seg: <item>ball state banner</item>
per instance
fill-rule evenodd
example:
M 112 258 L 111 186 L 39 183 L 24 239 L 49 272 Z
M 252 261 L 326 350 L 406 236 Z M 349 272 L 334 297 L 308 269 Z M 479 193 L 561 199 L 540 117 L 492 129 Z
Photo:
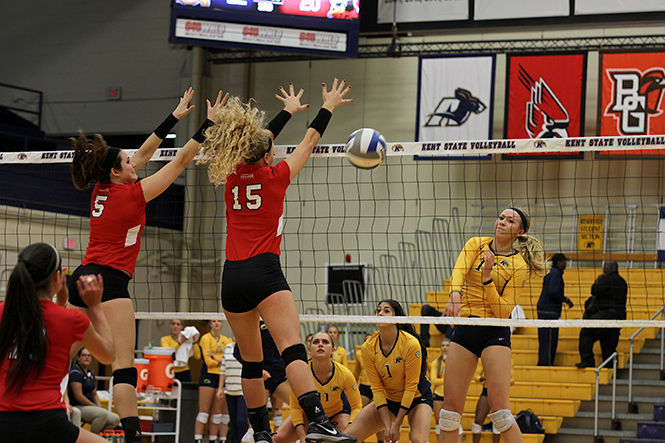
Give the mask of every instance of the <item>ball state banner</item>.
M 665 102 L 663 98 L 665 87 L 665 52 L 643 52 L 615 53 L 605 52 L 600 54 L 600 99 L 599 118 L 601 135 L 617 136 L 656 135 L 665 134 Z M 631 154 L 665 154 L 665 150 L 632 151 Z M 626 152 L 611 152 L 624 154 Z
M 572 53 L 570 54 L 533 55 L 509 55 L 507 59 L 507 86 L 505 114 L 505 138 L 530 138 L 534 139 L 578 137 L 583 135 L 585 85 L 586 73 L 586 53 Z
M 469 140 L 483 138 L 492 138 L 492 116 L 494 93 L 495 55 L 470 56 L 419 57 L 419 77 L 415 140 L 439 141 L 444 140 Z

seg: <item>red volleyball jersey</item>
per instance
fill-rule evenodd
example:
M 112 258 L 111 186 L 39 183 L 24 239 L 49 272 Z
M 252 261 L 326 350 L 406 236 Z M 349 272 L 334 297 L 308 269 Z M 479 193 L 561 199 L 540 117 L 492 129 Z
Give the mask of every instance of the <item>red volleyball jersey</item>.
M 17 395 L 13 389 L 6 393 L 6 377 L 9 366 L 8 356 L 4 355 L 0 364 L 0 411 L 38 411 L 56 409 L 64 409 L 65 405 L 62 399 L 66 385 L 62 381 L 68 373 L 70 349 L 72 344 L 81 340 L 90 323 L 88 318 L 82 313 L 73 309 L 67 309 L 48 300 L 40 300 L 44 325 L 46 330 L 49 345 L 44 368 L 35 379 L 30 375 Z M 0 305 L 0 316 L 4 308 L 5 304 L 3 301 Z
M 283 206 L 286 190 L 290 182 L 290 168 L 286 162 L 282 161 L 275 166 L 267 167 L 256 165 L 239 165 L 236 172 L 227 178 L 225 189 L 225 194 L 227 229 L 226 256 L 228 260 L 243 260 L 264 253 L 274 253 L 279 255 L 283 224 Z
M 82 264 L 93 263 L 124 271 L 133 276 L 140 245 L 140 235 L 145 225 L 145 209 L 146 203 L 142 188 L 141 181 L 131 184 L 96 184 L 91 197 L 90 234 L 89 242 Z

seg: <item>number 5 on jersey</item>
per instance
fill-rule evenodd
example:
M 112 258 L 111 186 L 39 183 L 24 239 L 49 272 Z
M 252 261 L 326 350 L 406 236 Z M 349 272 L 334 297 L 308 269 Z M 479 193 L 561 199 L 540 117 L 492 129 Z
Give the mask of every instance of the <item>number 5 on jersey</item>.
M 104 210 L 104 202 L 108 201 L 108 196 L 106 195 L 96 195 L 95 198 L 93 205 L 93 210 L 91 211 L 91 215 L 96 218 L 101 217 L 102 214 Z
M 262 183 L 256 184 L 249 184 L 245 186 L 245 191 L 244 193 L 247 201 L 245 205 L 249 210 L 257 210 L 261 207 L 262 203 L 262 197 L 258 193 L 262 188 Z M 235 185 L 231 190 L 233 197 L 233 201 L 232 210 L 242 210 L 242 206 L 239 200 L 240 192 L 241 185 Z

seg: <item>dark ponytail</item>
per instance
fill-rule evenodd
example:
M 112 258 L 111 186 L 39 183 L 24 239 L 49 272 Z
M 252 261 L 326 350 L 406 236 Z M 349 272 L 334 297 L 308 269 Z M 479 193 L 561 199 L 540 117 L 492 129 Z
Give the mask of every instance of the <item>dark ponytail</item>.
M 422 355 L 421 374 L 422 375 L 426 374 L 427 370 L 427 352 L 426 348 L 423 344 L 421 339 L 419 335 L 412 324 L 401 324 L 396 324 L 398 330 L 401 330 L 415 337 L 420 345 Z M 391 307 L 395 313 L 395 316 L 406 316 L 406 314 L 400 303 L 398 301 L 391 299 L 384 299 L 377 304 L 386 303 L 391 306 Z
M 70 138 L 74 152 L 74 156 L 71 166 L 71 174 L 75 187 L 80 190 L 87 189 L 91 182 L 109 183 L 110 179 L 109 174 L 112 168 L 120 170 L 121 166 L 121 157 L 117 154 L 121 151 L 117 148 L 109 147 L 106 142 L 100 134 L 96 134 L 92 139 L 88 139 L 81 130 L 78 137 L 74 138 Z
M 48 338 L 44 325 L 39 297 L 39 291 L 48 290 L 55 272 L 61 269 L 60 256 L 54 247 L 45 243 L 37 243 L 27 247 L 19 254 L 18 261 L 11 274 L 8 281 L 4 308 L 0 322 L 0 356 L 4 359 L 9 359 L 9 368 L 6 378 L 6 392 L 13 390 L 18 394 L 28 378 L 36 379 L 44 367 L 48 349 Z

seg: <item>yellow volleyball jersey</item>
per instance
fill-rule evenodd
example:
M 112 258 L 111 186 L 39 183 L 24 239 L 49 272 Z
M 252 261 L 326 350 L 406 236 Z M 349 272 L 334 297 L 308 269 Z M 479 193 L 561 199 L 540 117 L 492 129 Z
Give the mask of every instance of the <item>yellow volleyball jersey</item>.
M 348 365 L 348 361 L 347 352 L 342 346 L 338 346 L 333 353 L 333 361 L 334 361 L 343 365 L 346 366 Z
M 333 362 L 333 372 L 331 378 L 327 381 L 322 381 L 317 378 L 312 369 L 312 361 L 308 363 L 315 382 L 316 389 L 321 395 L 321 401 L 324 411 L 329 418 L 343 411 L 342 393 L 344 392 L 351 408 L 350 421 L 352 421 L 362 408 L 362 404 L 356 380 L 349 369 L 337 362 Z M 291 418 L 294 426 L 304 424 L 303 413 L 297 398 L 292 389 L 290 392 L 290 402 Z
M 397 339 L 391 351 L 386 355 L 382 352 L 379 332 L 376 333 L 362 345 L 361 349 L 364 367 L 368 377 L 374 398 L 374 402 L 377 408 L 386 404 L 386 399 L 400 403 L 405 408 L 409 408 L 414 398 L 422 394 L 418 388 L 421 381 L 421 371 L 422 357 L 420 343 L 414 336 L 399 329 Z
M 211 333 L 206 333 L 200 338 L 199 343 L 206 368 L 208 373 L 215 374 L 220 374 L 220 364 L 209 356 L 209 351 L 212 351 L 215 357 L 219 359 L 223 359 L 224 349 L 228 343 L 232 343 L 231 339 L 220 334 L 219 338 L 216 339 Z
M 528 267 L 522 255 L 517 251 L 509 255 L 495 255 L 494 264 L 491 274 L 492 282 L 486 285 L 483 284 L 481 271 L 484 264 L 484 250 L 492 250 L 493 237 L 472 237 L 465 245 L 456 262 L 451 279 L 452 291 L 461 291 L 462 297 L 461 317 L 476 316 L 486 318 L 509 318 L 519 298 L 528 277 Z
M 362 352 L 359 346 L 356 349 L 356 372 L 358 384 L 366 385 L 370 385 L 363 363 L 362 356 Z
M 174 352 L 180 345 L 180 343 L 174 339 L 171 335 L 161 337 L 160 342 L 160 346 L 174 349 Z M 174 372 L 178 373 L 181 372 L 186 371 L 190 369 L 189 365 L 186 365 L 182 367 L 174 367 Z
M 439 356 L 432 364 L 430 370 L 430 380 L 432 387 L 433 394 L 443 397 L 443 390 L 445 367 L 445 362 Z

